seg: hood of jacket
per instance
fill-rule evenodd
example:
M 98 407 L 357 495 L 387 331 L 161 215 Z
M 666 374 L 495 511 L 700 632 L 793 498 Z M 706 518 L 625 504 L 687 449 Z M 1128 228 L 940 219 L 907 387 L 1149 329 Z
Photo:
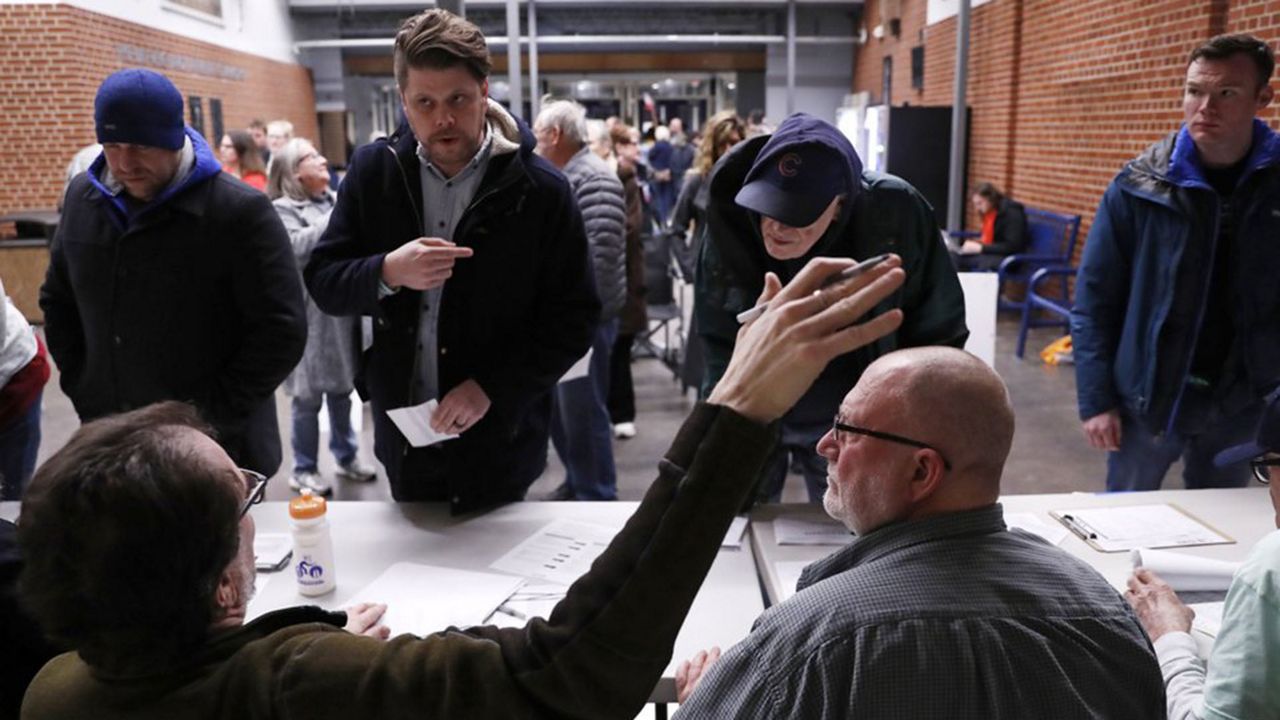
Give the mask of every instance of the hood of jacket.
M 1119 186 L 1131 193 L 1165 205 L 1171 205 L 1173 189 L 1196 187 L 1211 189 L 1188 129 L 1185 124 L 1180 129 L 1155 143 L 1127 164 L 1118 179 Z M 1280 164 L 1280 137 L 1262 120 L 1255 118 L 1253 122 L 1253 142 L 1239 181 L 1243 182 L 1252 173 L 1264 167 Z
M 215 158 L 212 151 L 202 136 L 191 128 L 185 127 L 186 136 L 178 169 L 173 179 L 157 196 L 136 211 L 132 216 L 136 218 L 164 204 L 177 195 L 211 178 L 218 176 L 222 171 L 221 163 Z M 93 162 L 88 171 L 88 177 L 91 183 L 103 196 L 113 210 L 113 219 L 123 227 L 129 226 L 130 214 L 124 196 L 124 189 L 121 183 L 115 179 L 106 163 L 105 151 Z

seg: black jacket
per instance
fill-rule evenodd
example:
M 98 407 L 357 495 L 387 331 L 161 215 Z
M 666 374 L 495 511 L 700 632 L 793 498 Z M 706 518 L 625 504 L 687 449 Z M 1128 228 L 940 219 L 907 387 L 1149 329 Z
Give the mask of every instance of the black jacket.
M 997 208 L 992 243 L 983 246 L 982 253 L 1003 256 L 1023 252 L 1028 244 L 1029 238 L 1026 216 L 1023 204 L 1004 197 Z
M 389 139 L 366 145 L 355 152 L 327 229 L 304 271 L 307 287 L 321 309 L 331 314 L 373 316 L 373 346 L 363 353 L 355 387 L 372 402 L 375 422 L 375 453 L 386 468 L 397 500 L 423 499 L 421 475 L 446 481 L 453 510 L 460 512 L 518 500 L 545 467 L 551 389 L 567 369 L 587 351 L 600 314 L 584 230 L 577 203 L 565 177 L 533 152 L 534 139 L 526 126 L 490 104 L 491 127 L 507 127 L 507 139 L 520 141 L 519 152 L 492 155 L 474 199 L 458 222 L 452 241 L 475 250 L 472 257 L 459 260 L 444 288 L 437 330 L 439 397 L 466 380 L 474 378 L 492 402 L 486 415 L 459 438 L 412 450 L 385 411 L 424 401 L 411 396 L 422 293 L 404 289 L 379 301 L 378 288 L 385 254 L 424 234 L 420 226 L 422 194 L 417 142 L 406 126 Z
M 100 181 L 106 169 L 103 156 L 70 184 L 61 221 L 51 247 L 50 265 L 40 295 L 49 349 L 61 372 L 61 385 L 83 421 L 169 399 L 192 401 L 217 430 L 219 441 L 237 464 L 270 475 L 280 467 L 281 451 L 273 392 L 300 360 L 306 341 L 306 321 L 298 271 L 286 230 L 266 196 L 222 171 L 201 136 L 188 130 L 196 162 L 187 180 L 126 218 L 119 198 L 110 197 Z

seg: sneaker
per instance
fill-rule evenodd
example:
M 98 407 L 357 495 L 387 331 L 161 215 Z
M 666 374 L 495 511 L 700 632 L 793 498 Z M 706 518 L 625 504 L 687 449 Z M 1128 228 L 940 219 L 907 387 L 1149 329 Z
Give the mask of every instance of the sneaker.
M 637 433 L 636 427 L 634 422 L 624 422 L 613 425 L 613 429 L 615 438 L 620 439 L 629 439 L 635 437 Z
M 340 465 L 336 473 L 337 477 L 359 482 L 370 482 L 376 479 L 377 473 L 375 469 L 367 464 L 363 463 L 358 457 L 348 463 Z
M 332 494 L 332 486 L 321 476 L 315 472 L 299 472 L 291 475 L 288 482 L 289 487 L 296 491 L 300 491 L 303 489 L 309 489 L 315 494 L 325 496 Z

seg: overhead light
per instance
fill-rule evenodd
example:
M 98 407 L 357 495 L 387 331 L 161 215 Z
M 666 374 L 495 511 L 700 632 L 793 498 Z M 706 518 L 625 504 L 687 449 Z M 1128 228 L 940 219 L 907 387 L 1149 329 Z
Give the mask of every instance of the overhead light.
M 727 84 L 727 89 L 732 90 L 736 90 L 736 83 L 734 82 L 730 82 L 728 83 Z

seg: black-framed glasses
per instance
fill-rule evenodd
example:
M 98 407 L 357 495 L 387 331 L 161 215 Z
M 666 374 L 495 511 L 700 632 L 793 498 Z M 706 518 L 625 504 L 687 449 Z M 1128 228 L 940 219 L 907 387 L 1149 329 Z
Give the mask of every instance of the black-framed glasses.
M 833 421 L 832 429 L 837 441 L 842 440 L 840 433 L 847 432 L 866 436 L 882 440 L 910 446 L 918 448 L 931 450 L 937 453 L 942 458 L 945 470 L 951 470 L 951 465 L 942 452 L 937 448 L 926 443 L 899 435 L 850 425 L 840 422 L 838 415 Z
M 1280 457 L 1272 457 L 1270 458 L 1261 458 L 1253 460 L 1250 463 L 1255 477 L 1260 483 L 1270 485 L 1270 472 L 1269 468 L 1280 467 Z
M 268 482 L 268 477 L 255 471 L 241 468 L 238 468 L 238 471 L 246 481 L 246 486 L 251 488 L 245 500 L 240 513 L 240 518 L 244 517 L 252 506 L 260 503 L 264 500 L 266 487 Z

